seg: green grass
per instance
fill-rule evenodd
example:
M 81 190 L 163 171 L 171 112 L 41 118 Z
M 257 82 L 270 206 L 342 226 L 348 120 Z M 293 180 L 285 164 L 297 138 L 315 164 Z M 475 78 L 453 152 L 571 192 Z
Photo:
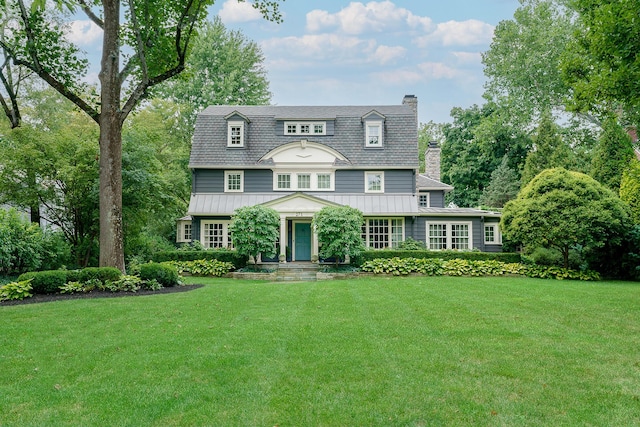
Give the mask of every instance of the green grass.
M 191 292 L 129 298 L 95 299 L 0 307 L 0 426 L 195 426 L 311 426 L 564 425 L 625 426 L 640 425 L 640 284 L 620 282 L 577 282 L 514 278 L 406 277 L 299 283 L 272 283 L 217 279 L 190 279 L 207 285 Z

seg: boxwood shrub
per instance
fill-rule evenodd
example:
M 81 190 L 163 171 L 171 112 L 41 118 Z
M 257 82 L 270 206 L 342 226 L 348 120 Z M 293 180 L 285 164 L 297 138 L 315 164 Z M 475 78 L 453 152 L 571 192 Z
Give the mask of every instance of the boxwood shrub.
M 153 261 L 159 263 L 169 261 L 184 261 L 207 260 L 214 260 L 232 263 L 237 270 L 247 265 L 248 257 L 237 253 L 236 251 L 223 249 L 219 249 L 217 250 L 206 250 L 186 251 L 182 250 L 170 251 L 162 251 L 158 252 L 153 255 Z
M 100 280 L 101 284 L 105 284 L 109 281 L 116 281 L 120 279 L 123 273 L 118 269 L 114 267 L 88 267 L 83 269 L 79 271 L 78 277 L 79 281 L 84 283 L 90 280 L 95 279 Z
M 33 293 L 38 294 L 51 294 L 59 292 L 60 287 L 66 284 L 67 280 L 67 271 L 63 270 L 47 270 L 49 271 L 31 272 L 24 273 L 18 277 L 18 282 L 22 282 L 31 279 L 31 284 Z
M 449 250 L 441 251 L 419 250 L 368 250 L 361 253 L 356 257 L 352 259 L 352 265 L 361 266 L 364 262 L 376 259 L 407 258 L 438 259 L 446 260 L 457 259 L 461 259 L 471 261 L 486 261 L 491 260 L 500 261 L 506 263 L 521 263 L 521 257 L 519 253 L 496 252 L 497 253 L 473 251 L 455 251 Z
M 179 276 L 177 268 L 173 265 L 150 262 L 152 263 L 142 264 L 139 267 L 140 273 L 139 271 L 140 278 L 144 281 L 148 281 L 155 280 L 164 287 L 172 287 L 179 284 Z

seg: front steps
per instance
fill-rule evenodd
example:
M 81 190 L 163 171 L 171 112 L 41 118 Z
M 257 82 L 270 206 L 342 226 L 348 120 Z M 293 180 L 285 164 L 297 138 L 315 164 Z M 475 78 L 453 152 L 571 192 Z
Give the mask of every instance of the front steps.
M 292 262 L 290 263 L 282 263 L 278 264 L 278 269 L 276 273 L 276 281 L 317 281 L 318 264 L 309 262 Z

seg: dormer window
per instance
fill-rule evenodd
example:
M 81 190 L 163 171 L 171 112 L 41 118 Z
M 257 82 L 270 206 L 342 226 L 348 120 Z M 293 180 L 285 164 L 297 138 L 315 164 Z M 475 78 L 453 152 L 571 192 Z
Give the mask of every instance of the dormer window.
M 383 148 L 382 126 L 382 122 L 378 121 L 373 122 L 366 122 L 366 135 L 365 146 L 369 148 Z
M 284 122 L 284 129 L 285 135 L 326 135 L 326 122 Z
M 228 121 L 228 137 L 227 146 L 239 148 L 244 147 L 244 130 L 245 122 L 241 121 Z

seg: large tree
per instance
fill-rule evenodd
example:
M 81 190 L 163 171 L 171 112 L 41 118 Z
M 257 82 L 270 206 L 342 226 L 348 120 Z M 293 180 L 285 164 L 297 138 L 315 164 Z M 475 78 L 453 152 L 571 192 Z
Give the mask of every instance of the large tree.
M 590 175 L 600 182 L 616 192 L 620 190 L 620 183 L 623 172 L 627 169 L 631 160 L 635 157 L 631 138 L 622 126 L 618 124 L 617 120 L 613 118 L 608 118 L 603 124 L 603 129 L 593 155 Z
M 614 109 L 626 116 L 633 123 L 637 125 L 640 120 L 640 58 L 638 54 L 640 47 L 640 26 L 638 22 L 640 7 L 640 0 L 571 0 L 570 4 L 578 14 L 577 24 L 580 29 L 572 43 L 568 45 L 562 60 L 562 67 L 565 79 L 572 88 L 572 107 L 580 112 L 592 109 L 599 110 L 607 114 Z
M 145 0 L 104 0 L 97 2 L 82 0 L 57 0 L 57 4 L 66 6 L 73 11 L 81 11 L 103 31 L 102 56 L 99 77 L 101 90 L 93 96 L 87 96 L 82 84 L 89 63 L 81 57 L 79 48 L 65 41 L 63 26 L 48 18 L 44 0 L 35 1 L 31 7 L 23 0 L 7 1 L 8 11 L 3 11 L 3 17 L 13 14 L 17 17 L 0 40 L 0 45 L 12 59 L 14 64 L 26 67 L 74 103 L 100 125 L 100 265 L 116 267 L 124 271 L 124 246 L 122 216 L 122 126 L 128 115 L 152 87 L 184 71 L 186 59 L 193 36 L 206 16 L 207 8 L 214 0 L 179 0 L 152 2 Z M 277 1 L 256 0 L 253 5 L 271 19 L 280 20 Z
M 158 86 L 157 94 L 182 105 L 186 122 L 193 126 L 196 115 L 207 106 L 227 104 L 236 105 L 259 105 L 269 103 L 271 96 L 266 70 L 263 65 L 264 57 L 258 44 L 248 39 L 242 32 L 228 30 L 217 16 L 212 22 L 206 22 L 196 37 L 185 66 L 185 73 Z
M 562 168 L 544 170 L 527 184 L 516 198 L 505 205 L 501 222 L 501 229 L 505 237 L 512 241 L 535 247 L 539 246 L 557 249 L 562 254 L 565 268 L 569 266 L 569 251 L 578 246 L 593 248 L 599 248 L 607 245 L 621 244 L 631 224 L 628 207 L 610 190 L 587 175 Z

